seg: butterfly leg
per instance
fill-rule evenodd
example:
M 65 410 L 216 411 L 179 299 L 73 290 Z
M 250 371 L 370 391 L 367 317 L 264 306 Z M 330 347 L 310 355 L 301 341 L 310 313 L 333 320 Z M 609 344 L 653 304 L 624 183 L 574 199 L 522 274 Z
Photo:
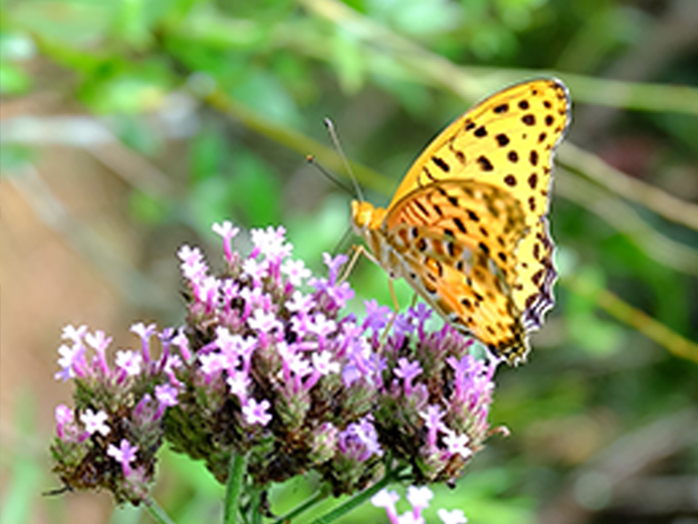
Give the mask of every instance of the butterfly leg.
M 410 304 L 410 308 L 413 309 L 416 305 L 418 298 L 418 294 L 416 293 L 414 293 Z
M 353 245 L 351 249 L 352 249 L 353 253 L 341 277 L 338 281 L 338 285 L 342 283 L 348 278 L 360 256 L 362 255 L 366 257 L 373 262 L 379 265 L 377 260 L 369 253 L 363 245 Z

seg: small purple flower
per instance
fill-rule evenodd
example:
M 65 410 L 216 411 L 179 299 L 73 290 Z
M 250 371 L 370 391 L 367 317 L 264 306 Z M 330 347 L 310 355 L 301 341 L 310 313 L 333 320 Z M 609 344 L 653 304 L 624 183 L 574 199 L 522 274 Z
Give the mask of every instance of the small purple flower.
M 247 400 L 248 388 L 251 381 L 248 375 L 243 371 L 232 371 L 226 380 L 231 394 L 236 395 L 242 404 L 245 404 Z
M 404 383 L 403 387 L 405 396 L 409 397 L 412 392 L 412 382 L 418 375 L 422 373 L 422 369 L 418 361 L 410 362 L 405 358 L 403 357 L 398 360 L 398 367 L 392 371 L 397 377 L 402 378 Z
M 393 332 L 394 336 L 409 336 L 415 331 L 415 327 L 412 323 L 409 316 L 401 314 L 397 314 L 393 326 Z
M 72 410 L 63 404 L 59 404 L 55 409 L 54 414 L 56 421 L 56 428 L 59 438 L 63 439 L 66 435 L 64 429 L 67 424 L 72 424 L 74 420 L 74 415 Z
M 389 321 L 389 316 L 392 310 L 388 307 L 379 305 L 375 299 L 373 299 L 365 302 L 366 314 L 366 318 L 363 325 L 365 329 L 369 328 L 377 332 L 386 327 Z
M 311 271 L 305 267 L 305 263 L 301 260 L 296 260 L 286 259 L 281 266 L 280 270 L 282 274 L 286 275 L 290 284 L 295 287 L 301 286 L 306 279 L 311 276 Z
M 213 223 L 212 230 L 223 238 L 223 244 L 225 257 L 230 263 L 233 259 L 231 240 L 239 233 L 239 228 L 234 227 L 231 222 L 226 220 L 221 223 Z
M 271 421 L 272 415 L 267 412 L 271 406 L 270 402 L 264 398 L 261 402 L 257 402 L 254 398 L 250 397 L 241 409 L 246 423 L 250 425 L 258 424 L 265 426 Z
M 136 376 L 141 373 L 143 360 L 141 354 L 130 350 L 123 351 L 119 350 L 116 354 L 115 360 L 116 366 L 129 376 Z
M 145 393 L 141 399 L 133 410 L 134 419 L 136 419 L 143 423 L 151 422 L 156 419 L 154 418 L 155 411 L 154 407 L 152 404 L 152 397 L 149 393 Z
M 225 368 L 226 361 L 225 356 L 220 353 L 208 353 L 204 354 L 200 354 L 198 358 L 201 364 L 200 371 L 206 378 L 208 383 L 216 375 Z
M 93 348 L 97 354 L 100 368 L 104 376 L 109 376 L 110 372 L 106 357 L 106 350 L 112 341 L 112 337 L 107 337 L 104 331 L 98 329 L 96 332 L 92 333 L 87 332 L 84 338 L 85 342 Z
M 79 416 L 80 420 L 84 425 L 86 434 L 91 435 L 95 433 L 100 433 L 103 437 L 109 434 L 111 430 L 106 423 L 108 416 L 104 411 L 100 410 L 96 413 L 88 408 Z
M 107 453 L 108 455 L 121 464 L 123 473 L 126 478 L 131 474 L 131 464 L 136 458 L 136 453 L 138 450 L 138 446 L 133 446 L 125 439 L 122 439 L 119 448 L 112 444 L 108 444 Z
M 199 280 L 194 288 L 194 296 L 198 302 L 204 305 L 205 312 L 209 313 L 213 311 L 217 305 L 219 289 L 221 285 L 221 281 L 213 276 L 205 276 Z
M 288 385 L 293 385 L 293 392 L 296 393 L 301 390 L 301 382 L 302 378 L 312 373 L 312 368 L 309 362 L 298 352 L 288 354 L 284 363 L 293 376 L 293 383 Z
M 320 338 L 325 338 L 337 329 L 337 325 L 335 321 L 328 319 L 324 313 L 316 313 L 312 318 L 307 331 L 309 331 Z
M 58 352 L 60 356 L 58 363 L 61 368 L 61 370 L 54 375 L 54 378 L 62 380 L 64 382 L 76 376 L 77 363 L 81 360 L 84 354 L 84 347 L 79 344 L 75 344 L 71 347 L 62 344 L 58 349 Z
M 277 329 L 281 328 L 281 323 L 278 321 L 273 313 L 267 313 L 257 308 L 253 313 L 252 317 L 248 319 L 248 324 L 251 329 L 260 333 L 261 334 L 268 334 Z
M 323 260 L 328 268 L 329 272 L 328 280 L 331 285 L 335 285 L 337 282 L 337 278 L 340 270 L 348 260 L 347 256 L 343 254 L 340 254 L 333 258 L 329 253 L 323 253 Z
M 279 261 L 290 255 L 292 250 L 292 246 L 285 242 L 285 228 L 280 226 L 276 229 L 270 226 L 266 230 L 260 229 L 255 229 L 251 230 L 251 239 L 258 252 L 266 256 L 267 259 Z
M 360 338 L 351 342 L 348 347 L 346 356 L 348 360 L 342 371 L 342 378 L 345 386 L 349 387 L 353 384 L 363 379 L 368 380 L 372 382 L 379 378 L 379 374 L 375 368 L 375 360 L 372 361 L 373 353 L 370 345 L 364 338 Z
M 431 318 L 433 310 L 427 307 L 423 302 L 418 302 L 414 308 L 409 308 L 408 313 L 418 324 L 423 324 Z
M 204 261 L 203 254 L 199 248 L 192 248 L 188 245 L 184 245 L 178 250 L 177 255 L 182 262 L 180 268 L 184 277 L 188 280 L 193 281 L 197 281 L 204 277 L 208 271 L 208 267 Z
M 378 441 L 378 436 L 372 423 L 365 416 L 359 423 L 350 423 L 344 431 L 340 432 L 338 442 L 339 450 L 346 456 L 362 462 L 364 462 L 374 455 L 381 457 L 383 452 Z
M 73 342 L 73 344 L 81 344 L 84 336 L 88 330 L 88 326 L 84 325 L 77 327 L 69 324 L 64 327 L 62 333 L 62 338 L 65 340 L 69 340 Z
M 159 403 L 157 411 L 154 418 L 157 419 L 161 418 L 166 408 L 177 405 L 178 403 L 177 397 L 179 392 L 178 389 L 169 384 L 163 384 L 154 387 L 155 396 Z
M 154 387 L 155 396 L 159 403 L 167 407 L 176 406 L 178 402 L 177 397 L 179 392 L 178 389 L 168 384 L 159 385 Z
M 243 262 L 242 266 L 244 273 L 251 277 L 258 286 L 260 281 L 268 275 L 268 265 L 266 260 L 261 262 L 253 258 L 248 258 Z
M 470 439 L 467 434 L 458 434 L 452 430 L 448 429 L 444 438 L 444 442 L 450 455 L 459 455 L 466 460 L 468 458 L 474 453 L 468 446 Z
M 315 301 L 313 297 L 309 295 L 304 294 L 298 290 L 295 290 L 290 300 L 286 302 L 286 309 L 293 313 L 306 312 L 313 308 L 315 305 Z
M 189 341 L 181 327 L 171 342 L 176 345 L 179 349 L 182 357 L 185 361 L 189 361 L 193 358 L 189 347 Z
M 146 363 L 150 363 L 150 338 L 157 333 L 157 327 L 154 323 L 146 326 L 144 323 L 141 322 L 131 325 L 130 331 L 140 337 L 142 342 L 142 354 L 143 358 Z
M 446 413 L 437 405 L 428 405 L 426 411 L 420 412 L 420 416 L 424 421 L 428 431 L 427 438 L 427 443 L 429 447 L 433 447 L 436 445 L 437 437 L 437 432 L 442 430 L 443 425 L 442 420 Z
M 328 351 L 323 351 L 319 353 L 313 353 L 311 357 L 312 365 L 312 374 L 303 385 L 304 390 L 310 390 L 319 380 L 323 376 L 333 373 L 338 373 L 340 370 L 340 363 L 332 361 L 332 354 Z

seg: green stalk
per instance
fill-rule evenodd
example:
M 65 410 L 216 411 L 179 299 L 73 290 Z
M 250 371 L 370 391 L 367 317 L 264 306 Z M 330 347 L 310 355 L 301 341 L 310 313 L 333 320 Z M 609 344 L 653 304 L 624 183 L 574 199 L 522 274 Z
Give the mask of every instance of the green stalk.
M 337 520 L 355 509 L 366 502 L 382 489 L 389 485 L 394 480 L 392 474 L 388 472 L 382 479 L 372 486 L 360 493 L 350 498 L 324 515 L 313 521 L 312 524 L 328 524 Z
M 158 524 L 176 524 L 154 500 L 150 499 L 145 505 L 145 507 L 148 512 Z
M 329 493 L 329 490 L 325 484 L 314 496 L 309 498 L 298 506 L 276 520 L 273 524 L 284 524 L 291 521 L 295 518 L 325 499 Z
M 231 453 L 230 466 L 226 487 L 223 524 L 235 524 L 237 521 L 237 516 L 239 505 L 239 500 L 242 489 L 242 485 L 246 468 L 246 456 L 238 453 Z

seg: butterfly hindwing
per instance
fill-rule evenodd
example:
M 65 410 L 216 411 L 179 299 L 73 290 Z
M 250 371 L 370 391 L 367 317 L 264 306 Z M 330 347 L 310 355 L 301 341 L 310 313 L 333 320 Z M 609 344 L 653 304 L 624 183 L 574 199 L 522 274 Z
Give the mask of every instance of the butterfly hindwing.
M 409 270 L 405 276 L 417 293 L 429 304 L 448 322 L 460 331 L 474 336 L 489 348 L 493 354 L 505 357 L 510 363 L 515 364 L 524 360 L 528 351 L 526 333 L 507 286 L 498 273 L 492 270 L 492 264 L 486 255 L 479 253 L 473 257 L 472 264 L 468 267 L 455 267 L 431 257 L 425 256 L 418 260 L 408 259 Z

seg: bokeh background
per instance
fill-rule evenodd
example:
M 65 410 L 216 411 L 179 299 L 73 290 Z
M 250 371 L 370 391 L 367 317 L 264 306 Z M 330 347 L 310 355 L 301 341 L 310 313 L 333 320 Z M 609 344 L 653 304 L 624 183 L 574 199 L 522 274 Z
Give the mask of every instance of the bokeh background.
M 384 204 L 403 173 L 433 135 L 480 98 L 511 83 L 551 73 L 568 83 L 574 103 L 572 128 L 559 152 L 551 219 L 561 277 L 556 289 L 557 304 L 543 330 L 533 338 L 534 350 L 527 366 L 500 370 L 492 422 L 509 426 L 511 438 L 493 438 L 455 488 L 439 488 L 431 507 L 462 508 L 473 524 L 698 523 L 698 170 L 698 2 L 691 0 L 250 0 L 3 0 L 0 4 L 0 114 L 2 327 L 1 342 L 0 520 L 4 523 L 150 523 L 139 510 L 114 508 L 107 494 L 40 495 L 59 485 L 51 475 L 47 447 L 53 431 L 53 408 L 70 398 L 70 386 L 53 381 L 61 329 L 68 322 L 103 329 L 115 337 L 115 348 L 136 344 L 127 327 L 139 320 L 175 325 L 184 316 L 175 251 L 185 242 L 202 246 L 215 261 L 220 251 L 210 223 L 228 218 L 244 228 L 283 224 L 299 258 L 321 270 L 321 252 L 347 248 L 349 196 L 304 161 L 307 153 L 341 177 L 347 177 L 321 123 L 326 115 L 334 120 L 350 162 L 373 203 Z M 156 498 L 180 524 L 219 521 L 222 491 L 199 466 L 163 450 Z M 363 260 L 351 276 L 358 303 L 369 297 L 390 305 L 385 273 Z M 276 488 L 271 494 L 272 510 L 292 507 L 315 489 L 310 478 Z M 385 522 L 380 510 L 364 506 L 342 522 Z M 398 288 L 401 304 L 408 304 L 411 294 L 404 286 Z

